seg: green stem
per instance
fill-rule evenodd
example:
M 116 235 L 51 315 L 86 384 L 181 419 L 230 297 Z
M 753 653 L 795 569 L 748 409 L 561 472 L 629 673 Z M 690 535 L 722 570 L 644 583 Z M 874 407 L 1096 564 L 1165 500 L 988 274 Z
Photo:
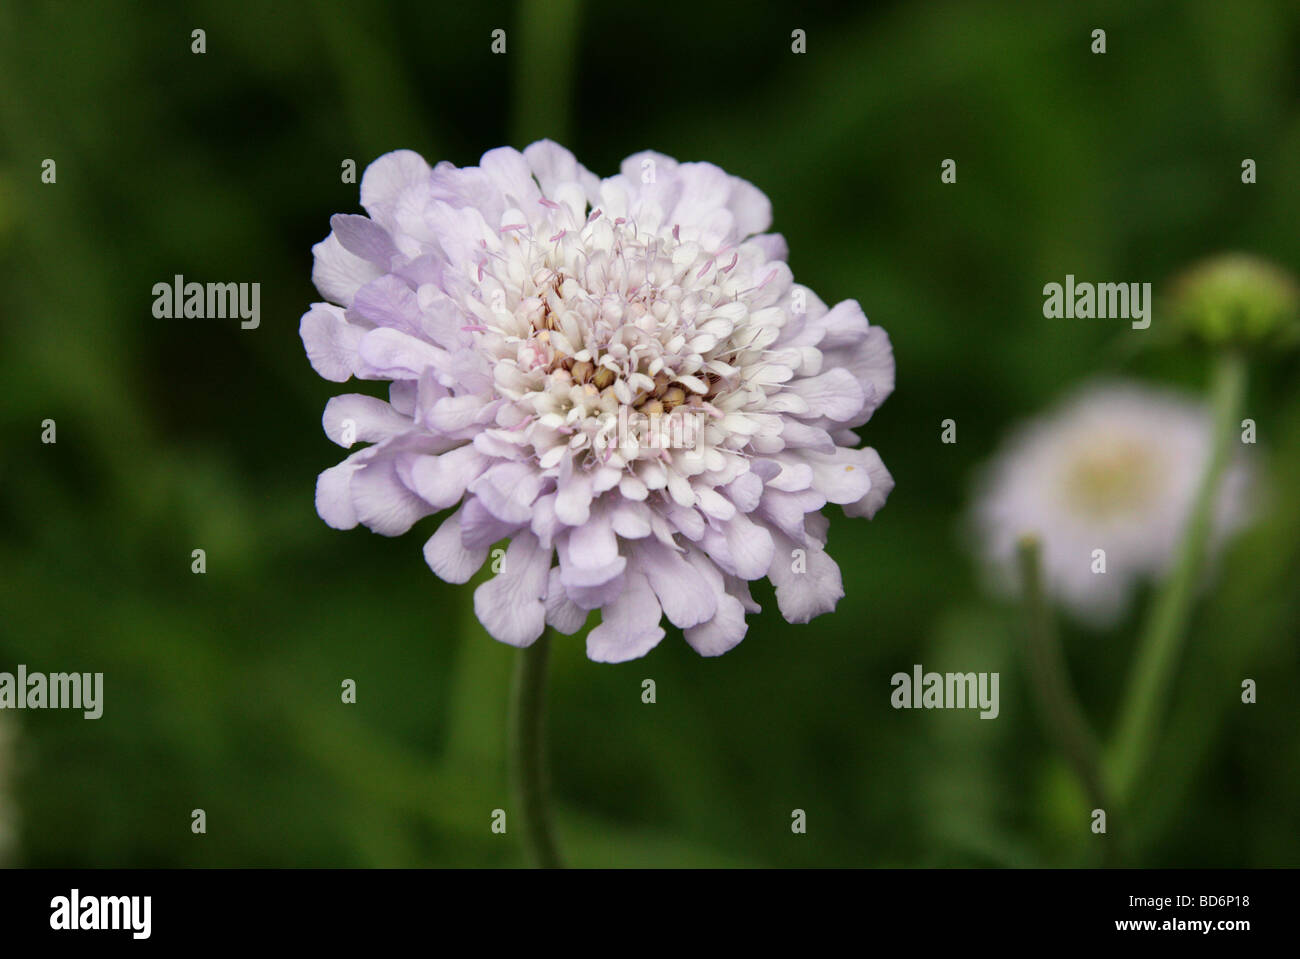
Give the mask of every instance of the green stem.
M 1107 809 L 1105 783 L 1102 775 L 1098 746 L 1069 681 L 1065 659 L 1046 596 L 1042 580 L 1040 543 L 1035 537 L 1026 536 L 1019 543 L 1018 556 L 1026 621 L 1027 657 L 1033 687 L 1048 730 L 1081 782 L 1094 808 Z
M 532 865 L 542 868 L 562 867 L 549 811 L 549 794 L 545 759 L 544 734 L 545 695 L 550 636 L 549 629 L 531 645 L 518 652 L 511 695 L 510 714 L 510 763 L 517 818 L 520 822 L 526 852 Z
M 1111 782 L 1121 803 L 1125 803 L 1152 750 L 1173 672 L 1177 663 L 1208 550 L 1218 495 L 1236 431 L 1246 389 L 1247 373 L 1244 357 L 1229 351 L 1217 358 L 1210 395 L 1213 418 L 1212 446 L 1181 541 L 1175 564 L 1156 595 L 1141 639 L 1121 710 L 1111 757 Z

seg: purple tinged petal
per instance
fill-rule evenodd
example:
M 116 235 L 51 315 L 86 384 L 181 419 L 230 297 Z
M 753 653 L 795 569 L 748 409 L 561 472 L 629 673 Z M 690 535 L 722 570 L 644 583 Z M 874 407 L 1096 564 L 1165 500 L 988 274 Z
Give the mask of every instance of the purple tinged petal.
M 353 476 L 365 462 L 354 459 L 358 454 L 322 472 L 318 478 L 315 495 L 315 505 L 318 513 L 327 525 L 340 530 L 351 529 L 358 525 L 358 519 L 352 503 L 351 482 Z
M 733 519 L 722 525 L 725 539 L 737 575 L 746 580 L 756 579 L 766 574 L 773 561 L 774 546 L 772 536 L 767 529 L 752 521 L 745 514 L 737 514 Z
M 327 402 L 322 420 L 326 435 L 335 443 L 346 448 L 357 442 L 376 443 L 405 433 L 415 428 L 412 420 L 396 411 L 390 404 L 377 398 L 361 394 L 343 394 L 332 398 Z
M 718 610 L 718 597 L 714 586 L 690 563 L 679 554 L 657 542 L 651 541 L 636 545 L 635 554 L 636 568 L 644 575 L 654 591 L 668 620 L 680 628 L 692 627 L 711 619 Z M 720 592 L 722 585 L 719 574 L 715 588 Z
M 509 204 L 528 212 L 536 208 L 541 194 L 523 155 L 511 147 L 500 147 L 487 152 L 481 157 L 479 166 Z
M 398 196 L 412 184 L 428 181 L 431 172 L 428 163 L 418 153 L 408 150 L 397 150 L 380 156 L 367 167 L 362 177 L 360 188 L 361 204 L 375 220 L 387 226 L 392 226 L 391 213 Z
M 813 490 L 788 493 L 769 488 L 764 492 L 757 514 L 783 532 L 787 536 L 802 545 L 805 537 L 805 522 L 808 514 L 820 509 L 825 505 L 825 497 Z
M 572 635 L 584 625 L 588 615 L 588 611 L 574 603 L 569 597 L 560 579 L 560 571 L 558 567 L 552 567 L 549 572 L 546 600 L 546 623 L 564 635 Z
M 530 527 L 543 546 L 553 546 L 556 535 L 563 529 L 555 512 L 555 501 L 557 496 L 553 493 L 538 497 L 533 506 Z
M 568 183 L 577 183 L 582 187 L 589 202 L 598 200 L 599 178 L 580 165 L 570 151 L 552 141 L 544 139 L 531 144 L 523 150 L 523 156 L 545 195 L 552 197 L 561 186 Z
M 881 327 L 871 327 L 866 336 L 857 346 L 836 351 L 828 356 L 828 362 L 836 363 L 851 372 L 863 386 L 865 396 L 864 407 L 859 414 L 848 419 L 847 425 L 851 427 L 859 426 L 866 422 L 895 389 L 895 366 L 891 343 L 886 332 Z
M 445 519 L 435 532 L 424 545 L 423 555 L 431 570 L 447 583 L 460 584 L 467 583 L 482 566 L 487 556 L 488 547 L 484 546 L 476 549 L 468 549 L 463 545 L 460 523 L 460 512 L 458 511 Z
M 778 606 L 784 618 L 790 623 L 807 623 L 814 617 L 833 610 L 844 593 L 840 571 L 834 561 L 822 550 L 811 546 L 800 547 L 779 533 L 775 535 L 778 555 L 767 574 L 775 586 Z
M 384 228 L 367 217 L 353 214 L 336 214 L 331 219 L 331 229 L 344 249 L 350 253 L 386 270 L 398 252 L 392 238 Z
M 894 480 L 877 453 L 873 448 L 867 447 L 860 451 L 864 456 L 864 467 L 871 478 L 871 486 L 865 495 L 857 501 L 846 505 L 843 510 L 847 516 L 873 518 L 875 514 L 884 504 L 895 484 Z
M 360 342 L 360 356 L 380 376 L 391 379 L 418 379 L 428 369 L 437 368 L 447 361 L 447 352 L 420 339 L 394 329 L 381 327 L 367 333 Z
M 470 484 L 469 490 L 491 513 L 504 522 L 519 525 L 527 524 L 531 518 L 531 507 L 541 491 L 542 478 L 531 464 L 523 462 L 507 462 L 492 466 Z
M 420 496 L 437 509 L 450 507 L 462 498 L 470 484 L 478 478 L 491 461 L 469 444 L 438 455 L 418 456 L 411 467 L 411 482 L 414 489 Z
M 650 508 L 643 503 L 635 501 L 617 500 L 611 506 L 609 511 L 613 529 L 622 538 L 632 540 L 650 537 L 652 530 L 652 514 Z
M 867 495 L 872 485 L 871 468 L 880 460 L 873 450 L 863 449 L 857 450 L 838 448 L 832 456 L 811 455 L 808 462 L 814 473 L 814 488 L 831 503 L 842 504 L 856 503 Z
M 793 380 L 785 385 L 785 389 L 807 402 L 811 415 L 835 421 L 847 421 L 861 410 L 865 402 L 866 394 L 863 386 L 851 371 L 841 368 L 833 368 L 816 376 Z
M 339 307 L 329 304 L 315 304 L 301 319 L 299 331 L 311 366 L 321 377 L 334 382 L 344 382 L 364 368 L 359 356 L 360 341 L 366 332 L 365 328 L 348 323 Z
M 376 326 L 393 328 L 415 336 L 422 336 L 423 330 L 421 311 L 414 292 L 407 283 L 389 273 L 358 290 L 350 309 L 350 316 L 363 318 Z
M 789 252 L 788 245 L 783 235 L 774 233 L 768 233 L 753 237 L 747 242 L 757 245 L 766 259 L 770 261 L 777 260 L 784 261 L 788 260 Z
M 807 449 L 822 453 L 833 453 L 836 445 L 832 438 L 825 430 L 792 418 L 784 420 L 782 425 L 781 438 L 788 449 Z
M 329 301 L 347 307 L 351 306 L 354 296 L 361 287 L 381 276 L 383 271 L 376 265 L 345 250 L 336 235 L 332 232 L 325 239 L 311 248 L 314 256 L 312 279 L 318 291 Z
M 766 482 L 767 488 L 787 492 L 796 492 L 807 489 L 812 485 L 814 477 L 812 469 L 807 463 L 786 457 L 776 457 L 772 460 L 782 467 L 780 473 Z
M 702 513 L 714 519 L 724 521 L 729 520 L 736 515 L 737 510 L 735 504 L 710 487 L 700 487 L 696 489 L 698 507 Z
M 587 651 L 589 658 L 598 662 L 624 662 L 644 656 L 662 640 L 664 631 L 659 624 L 661 609 L 645 575 L 633 572 L 627 575 L 625 586 L 617 599 L 602 610 L 602 622 L 587 635 Z
M 816 344 L 823 352 L 840 347 L 851 347 L 859 343 L 868 332 L 869 323 L 859 303 L 854 300 L 844 300 L 834 306 L 816 321 L 815 325 L 823 331 L 820 341 Z
M 625 584 L 625 575 L 621 573 L 612 579 L 594 586 L 575 586 L 565 583 L 565 589 L 571 601 L 584 610 L 602 609 L 615 602 L 623 591 Z
M 397 467 L 397 457 L 392 455 L 378 455 L 354 474 L 349 485 L 358 521 L 377 533 L 387 536 L 396 536 L 406 532 L 417 521 L 435 511 L 432 507 L 408 488 L 401 480 Z
M 471 394 L 443 398 L 436 401 L 430 406 L 426 414 L 426 423 L 433 429 L 444 433 L 455 434 L 475 426 L 481 426 L 490 421 L 498 403 L 489 401 L 483 396 Z
M 599 513 L 583 526 L 575 528 L 556 542 L 563 584 L 569 589 L 586 589 L 607 583 L 622 575 L 627 565 L 626 557 L 619 555 L 617 539 L 607 517 Z
M 726 494 L 740 512 L 747 513 L 751 512 L 758 506 L 765 485 L 759 475 L 751 469 L 749 472 L 744 473 L 727 485 Z
M 556 516 L 567 526 L 579 526 L 588 521 L 591 512 L 592 490 L 591 478 L 586 474 L 576 471 L 567 476 L 561 475 L 557 485 Z
M 475 497 L 469 497 L 465 502 L 461 511 L 461 532 L 463 545 L 469 549 L 476 549 L 490 546 L 494 543 L 508 536 L 519 528 L 518 524 L 504 522 L 495 516 Z
M 705 623 L 684 630 L 684 639 L 701 655 L 711 657 L 721 655 L 731 650 L 742 641 L 748 630 L 743 604 L 735 597 L 725 593 L 717 597 L 717 607 L 715 615 Z
M 499 641 L 519 647 L 528 646 L 540 636 L 545 627 L 546 608 L 544 598 L 547 592 L 548 574 L 552 557 L 551 551 L 542 548 L 530 532 L 523 531 L 512 539 L 505 554 L 501 571 L 477 588 L 473 597 L 476 616 L 491 636 Z
M 747 181 L 734 176 L 729 178 L 730 188 L 727 205 L 735 218 L 735 225 L 738 235 L 742 237 L 763 234 L 772 224 L 772 211 L 771 202 L 762 191 Z M 784 260 L 784 256 L 768 258 Z

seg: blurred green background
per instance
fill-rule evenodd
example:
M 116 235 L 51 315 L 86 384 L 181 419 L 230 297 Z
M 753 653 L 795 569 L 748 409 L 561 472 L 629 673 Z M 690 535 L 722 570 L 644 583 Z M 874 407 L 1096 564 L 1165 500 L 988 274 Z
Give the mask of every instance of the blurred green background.
M 17 864 L 35 866 L 396 866 L 520 864 L 517 836 L 490 832 L 491 810 L 506 807 L 505 701 L 514 651 L 489 639 L 471 616 L 471 591 L 437 581 L 420 557 L 430 520 L 400 539 L 327 529 L 312 506 L 316 474 L 342 457 L 320 428 L 321 409 L 338 388 L 311 371 L 296 331 L 314 292 L 310 250 L 335 212 L 358 212 L 358 186 L 340 182 L 340 164 L 403 147 L 468 166 L 491 147 L 555 135 L 601 176 L 641 148 L 716 163 L 767 191 L 796 276 L 830 302 L 855 297 L 894 340 L 899 387 L 862 434 L 881 453 L 898 486 L 874 522 L 833 517 L 830 543 L 848 592 L 836 613 L 797 628 L 782 622 L 767 586 L 745 642 L 721 659 L 701 660 L 674 631 L 645 659 L 616 667 L 587 662 L 577 639 L 555 646 L 549 734 L 562 844 L 576 865 L 951 866 L 1088 864 L 1099 860 L 1083 797 L 1041 731 L 1023 667 L 1017 609 L 987 596 L 960 527 L 974 472 L 1009 427 L 1095 372 L 1114 372 L 1203 389 L 1205 357 L 1165 345 L 1116 321 L 1043 319 L 1041 286 L 1064 277 L 1163 282 L 1192 260 L 1226 248 L 1262 253 L 1293 269 L 1300 261 L 1300 9 L 1293 1 L 879 4 L 848 13 L 834 4 L 585 4 L 576 23 L 551 7 L 531 20 L 505 3 L 74 4 L 4 0 L 0 19 L 0 669 L 104 671 L 105 717 L 58 711 L 19 713 L 9 789 L 19 810 Z M 1156 754 L 1125 827 L 1130 865 L 1300 865 L 1300 502 L 1300 372 L 1293 354 L 1255 362 L 1247 413 L 1259 422 L 1260 460 L 1277 494 L 1221 562 L 1215 591 L 1198 607 Z M 916 663 L 935 670 L 1001 671 L 1001 717 L 891 709 L 889 676 Z M 1066 651 L 1086 712 L 1108 732 L 1133 652 L 1135 615 L 1114 632 L 1065 631 Z M 236 321 L 154 319 L 151 286 L 179 272 L 189 279 L 261 283 L 261 328 L 243 332 Z M 208 834 L 190 834 L 191 809 L 207 810 Z M 1259 704 L 1240 704 L 1245 677 L 1258 680 Z M 958 420 L 958 444 L 939 443 L 945 417 Z M 957 159 L 958 183 L 940 184 L 940 162 Z M 191 574 L 191 549 L 207 550 L 207 575 Z M 57 420 L 57 445 L 39 442 L 43 419 Z M 793 808 L 807 810 L 808 834 L 790 832 Z M 1089 52 L 1093 28 L 1107 29 L 1106 54 Z M 1244 157 L 1258 162 L 1258 184 L 1240 182 Z M 57 160 L 57 184 L 41 184 L 42 159 Z M 358 683 L 357 705 L 339 702 L 344 678 Z M 507 54 L 489 52 L 493 29 L 507 30 Z M 207 31 L 207 54 L 190 53 L 192 29 Z M 658 703 L 641 703 L 642 679 L 657 681 Z M 794 28 L 807 31 L 807 54 L 790 52 Z

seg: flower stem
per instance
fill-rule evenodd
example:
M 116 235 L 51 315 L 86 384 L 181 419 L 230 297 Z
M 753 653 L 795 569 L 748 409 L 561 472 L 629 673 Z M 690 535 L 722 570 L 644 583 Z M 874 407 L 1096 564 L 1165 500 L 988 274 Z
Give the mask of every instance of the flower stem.
M 1219 490 L 1244 399 L 1247 377 L 1245 359 L 1238 353 L 1229 351 L 1217 357 L 1211 389 L 1213 428 L 1210 452 L 1172 570 L 1157 592 L 1143 633 L 1120 714 L 1110 760 L 1111 783 L 1123 804 L 1151 754 L 1173 671 L 1178 660 L 1208 548 Z
M 511 695 L 510 714 L 510 764 L 517 819 L 521 821 L 521 832 L 530 864 L 540 868 L 560 868 L 562 864 L 556 843 L 549 808 L 549 794 L 545 758 L 544 716 L 547 669 L 549 656 L 550 634 L 548 629 L 532 645 L 518 651 Z
M 1040 542 L 1034 536 L 1025 536 L 1019 543 L 1018 554 L 1027 630 L 1027 657 L 1032 683 L 1049 732 L 1080 780 L 1094 808 L 1106 808 L 1106 788 L 1102 774 L 1098 746 L 1070 683 L 1063 652 L 1043 587 Z

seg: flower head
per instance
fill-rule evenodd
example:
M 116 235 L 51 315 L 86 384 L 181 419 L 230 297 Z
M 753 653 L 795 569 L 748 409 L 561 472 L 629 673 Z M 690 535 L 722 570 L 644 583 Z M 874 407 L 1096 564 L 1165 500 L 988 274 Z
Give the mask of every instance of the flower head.
M 1212 345 L 1290 347 L 1300 340 L 1300 287 L 1293 276 L 1275 263 L 1250 254 L 1230 253 L 1212 257 L 1190 267 L 1174 281 L 1171 300 L 1172 316 L 1179 329 Z
M 1098 625 L 1114 621 L 1123 611 L 1138 580 L 1163 573 L 1171 564 L 1211 450 L 1212 419 L 1205 406 L 1167 391 L 1130 383 L 1103 383 L 1084 388 L 1056 410 L 1025 425 L 1012 435 L 986 471 L 973 516 L 979 547 L 1004 583 L 1011 583 L 1017 544 L 1021 536 L 1033 535 L 1040 541 L 1046 586 L 1078 617 Z M 1249 474 L 1239 458 L 1225 476 L 1215 514 L 1215 538 L 1219 541 L 1245 521 L 1244 494 Z
M 726 652 L 745 636 L 745 611 L 758 611 L 747 582 L 768 576 L 787 621 L 804 622 L 833 608 L 843 592 L 838 568 L 826 554 L 825 503 L 841 503 L 849 515 L 874 515 L 893 485 L 879 457 L 853 434 L 893 390 L 894 368 L 889 338 L 850 300 L 831 308 L 793 281 L 782 236 L 768 233 L 771 204 L 757 188 L 708 163 L 683 163 L 649 152 L 627 158 L 619 175 L 600 180 L 552 141 L 538 141 L 524 150 L 492 149 L 476 167 L 429 166 L 415 153 L 400 150 L 377 159 L 362 177 L 361 202 L 369 216 L 337 215 L 315 253 L 313 281 L 328 302 L 312 305 L 299 330 L 310 361 L 323 378 L 391 380 L 388 401 L 354 393 L 333 398 L 325 408 L 324 429 L 339 444 L 372 443 L 320 475 L 317 510 L 329 525 L 399 535 L 424 516 L 455 507 L 424 546 L 424 557 L 437 576 L 462 584 L 482 565 L 492 544 L 509 538 L 502 569 L 475 591 L 475 612 L 492 637 L 521 647 L 538 638 L 546 624 L 573 634 L 596 608 L 603 619 L 587 636 L 589 656 L 618 662 L 643 655 L 662 638 L 664 615 L 705 656 Z

